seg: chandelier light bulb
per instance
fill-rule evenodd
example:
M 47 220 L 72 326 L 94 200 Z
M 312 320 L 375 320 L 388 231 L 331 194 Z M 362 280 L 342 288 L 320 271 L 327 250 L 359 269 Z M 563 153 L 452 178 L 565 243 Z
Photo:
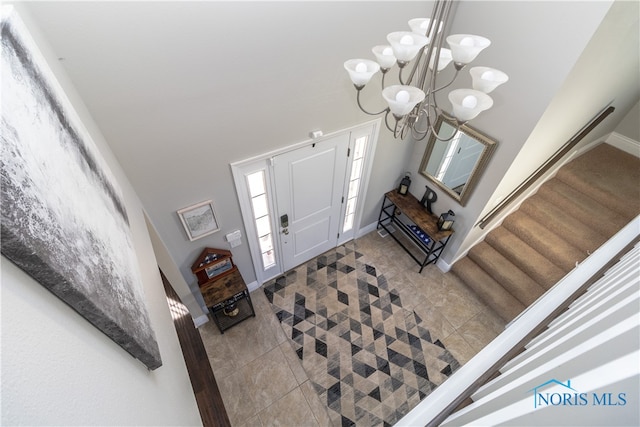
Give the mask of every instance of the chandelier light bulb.
M 387 45 L 378 45 L 373 48 L 372 51 L 374 54 L 378 63 L 383 70 L 391 68 L 396 62 L 396 58 L 393 53 L 391 46 Z
M 375 73 L 380 70 L 380 66 L 377 62 L 365 59 L 352 59 L 345 62 L 344 66 L 348 73 L 354 85 L 360 88 L 367 84 Z
M 488 93 L 492 92 L 495 88 L 509 80 L 508 75 L 499 70 L 487 67 L 474 67 L 469 70 L 472 77 L 473 84 L 472 85 L 473 89 Z
M 410 98 L 410 93 L 405 90 L 401 90 L 395 95 L 395 99 L 397 102 L 405 104 L 409 102 Z
M 409 26 L 413 32 L 421 35 L 425 37 L 431 20 L 427 18 L 415 18 L 408 21 Z M 438 33 L 441 32 L 443 24 L 442 21 L 439 24 L 437 31 Z M 433 38 L 435 32 L 435 28 L 433 28 L 428 38 Z
M 400 44 L 404 45 L 405 46 L 410 46 L 414 44 L 413 38 L 409 35 L 403 35 L 400 40 Z
M 411 32 L 396 32 L 388 34 L 387 39 L 391 46 L 394 54 L 398 61 L 405 62 L 405 63 L 410 61 L 417 55 L 421 48 L 428 44 L 429 40 L 428 38 Z
M 446 68 L 453 58 L 452 57 L 451 50 L 445 48 L 441 48 L 438 63 L 438 72 Z M 435 56 L 430 59 L 429 67 L 432 71 L 434 67 Z
M 476 97 L 472 95 L 468 95 L 463 98 L 461 105 L 465 108 L 472 109 L 476 108 L 478 101 Z
M 492 98 L 483 92 L 472 89 L 457 89 L 450 92 L 448 97 L 453 107 L 453 116 L 460 122 L 465 122 L 474 118 L 483 111 L 484 111 L 492 107 L 493 103 Z
M 399 119 L 407 114 L 418 104 L 424 100 L 426 94 L 421 90 L 413 86 L 401 85 L 393 85 L 386 88 L 382 92 L 382 96 L 388 104 L 391 112 L 397 119 Z
M 447 36 L 446 40 L 450 47 L 452 52 L 453 62 L 465 65 L 473 61 L 477 57 L 480 52 L 491 44 L 490 40 L 481 36 L 461 34 Z

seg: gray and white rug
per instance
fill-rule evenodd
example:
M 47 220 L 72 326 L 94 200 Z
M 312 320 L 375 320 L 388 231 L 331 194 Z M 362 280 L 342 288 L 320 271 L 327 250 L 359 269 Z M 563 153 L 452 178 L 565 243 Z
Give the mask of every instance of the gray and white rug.
M 433 341 L 430 333 L 415 312 L 404 309 L 398 292 L 390 287 L 385 277 L 358 251 L 356 242 L 349 242 L 314 259 L 265 285 L 264 291 L 282 325 L 285 334 L 290 339 L 305 370 L 321 399 L 326 404 L 334 426 L 366 425 L 371 426 L 391 426 L 407 413 L 455 371 L 460 365 L 439 340 Z

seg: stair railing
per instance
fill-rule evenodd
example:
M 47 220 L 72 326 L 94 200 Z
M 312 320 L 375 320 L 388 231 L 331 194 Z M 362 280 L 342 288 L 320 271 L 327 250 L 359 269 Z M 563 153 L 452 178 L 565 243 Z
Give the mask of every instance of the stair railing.
M 640 216 L 637 216 L 619 232 L 606 242 L 544 294 L 522 313 L 497 337 L 439 386 L 406 415 L 396 423 L 396 427 L 414 426 L 438 426 L 480 387 L 493 377 L 501 367 L 518 354 L 528 342 L 538 335 L 576 299 L 605 274 L 619 259 L 633 248 L 640 240 Z
M 497 217 L 499 213 L 525 192 L 529 187 L 548 171 L 566 154 L 610 114 L 616 109 L 610 105 L 606 107 L 561 147 L 548 159 L 520 184 L 506 197 L 479 221 L 476 225 L 483 229 L 486 225 Z

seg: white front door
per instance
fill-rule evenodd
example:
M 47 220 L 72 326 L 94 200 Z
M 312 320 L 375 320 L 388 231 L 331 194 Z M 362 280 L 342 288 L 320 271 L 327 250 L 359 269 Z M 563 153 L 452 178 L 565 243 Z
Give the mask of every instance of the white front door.
M 340 222 L 350 135 L 346 133 L 273 157 L 273 167 L 276 192 L 277 216 L 275 220 L 279 232 L 284 270 L 289 270 L 330 249 L 336 247 L 341 224 Z

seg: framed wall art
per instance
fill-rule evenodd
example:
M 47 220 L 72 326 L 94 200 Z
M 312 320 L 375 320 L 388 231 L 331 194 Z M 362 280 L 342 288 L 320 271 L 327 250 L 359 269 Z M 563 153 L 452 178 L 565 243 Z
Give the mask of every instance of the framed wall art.
M 177 213 L 184 227 L 186 234 L 190 241 L 193 241 L 219 231 L 220 229 L 218 222 L 216 218 L 213 204 L 211 200 L 209 200 L 178 210 Z
M 1 251 L 3 255 L 148 368 L 155 369 L 162 365 L 159 349 L 146 306 L 140 269 L 135 251 L 128 214 L 119 184 L 89 133 L 15 10 L 3 7 L 0 11 L 1 37 L 2 110 L 0 123 L 1 219 Z

